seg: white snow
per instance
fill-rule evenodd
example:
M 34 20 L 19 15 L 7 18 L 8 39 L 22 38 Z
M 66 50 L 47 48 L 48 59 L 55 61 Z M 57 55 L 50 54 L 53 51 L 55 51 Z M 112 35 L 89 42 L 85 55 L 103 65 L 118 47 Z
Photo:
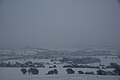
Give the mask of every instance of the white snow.
M 120 80 L 120 76 L 107 76 L 93 75 L 78 74 L 77 73 L 73 74 L 67 74 L 65 71 L 65 69 L 61 69 L 59 68 L 58 70 L 60 74 L 54 75 L 45 75 L 47 71 L 51 70 L 48 68 L 39 68 L 39 75 L 29 75 L 27 74 L 23 75 L 20 71 L 21 68 L 0 68 L 0 80 Z

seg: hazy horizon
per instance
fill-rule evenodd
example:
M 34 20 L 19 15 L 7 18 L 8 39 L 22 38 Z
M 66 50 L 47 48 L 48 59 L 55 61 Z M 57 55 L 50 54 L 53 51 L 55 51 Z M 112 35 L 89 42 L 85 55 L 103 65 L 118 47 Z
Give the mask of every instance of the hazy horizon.
M 103 47 L 107 46 L 114 47 L 120 47 L 120 4 L 117 2 L 120 0 L 0 0 L 0 47 L 8 47 L 13 48 L 11 47 L 32 46 L 39 46 L 64 47 Z

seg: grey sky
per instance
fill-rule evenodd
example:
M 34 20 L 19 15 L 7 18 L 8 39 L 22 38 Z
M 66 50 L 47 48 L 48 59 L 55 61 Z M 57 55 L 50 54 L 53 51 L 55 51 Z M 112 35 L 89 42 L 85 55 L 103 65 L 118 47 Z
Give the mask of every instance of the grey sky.
M 0 47 L 17 46 L 37 45 L 38 46 L 88 46 L 90 45 L 95 46 L 119 46 L 120 44 L 120 7 L 117 1 L 118 0 L 0 0 Z

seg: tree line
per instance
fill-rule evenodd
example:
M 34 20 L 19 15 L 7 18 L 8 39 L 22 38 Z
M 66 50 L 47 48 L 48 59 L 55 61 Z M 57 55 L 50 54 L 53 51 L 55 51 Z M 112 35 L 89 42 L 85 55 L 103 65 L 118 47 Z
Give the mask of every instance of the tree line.
M 112 71 L 105 71 L 101 69 L 98 69 L 96 72 L 97 75 L 116 75 L 120 76 L 120 65 L 119 65 L 116 63 L 111 63 L 110 66 L 111 66 L 115 69 Z M 30 74 L 39 74 L 39 70 L 36 68 L 29 68 L 28 70 L 24 68 L 22 68 L 21 71 L 24 75 L 25 74 L 28 72 Z M 59 73 L 57 69 L 53 69 L 53 70 L 48 71 L 47 75 L 58 74 Z M 66 70 L 67 74 L 73 74 L 76 72 L 71 68 L 67 68 Z M 95 75 L 95 73 L 91 71 L 90 73 L 90 71 L 88 72 L 78 71 L 78 74 L 88 74 Z
M 14 63 L 6 62 L 8 63 L 2 62 L 0 63 L 0 67 L 38 67 L 39 68 L 40 67 L 45 68 L 44 64 L 38 62 L 34 63 L 32 61 L 28 61 L 24 63 L 20 63 L 18 62 Z

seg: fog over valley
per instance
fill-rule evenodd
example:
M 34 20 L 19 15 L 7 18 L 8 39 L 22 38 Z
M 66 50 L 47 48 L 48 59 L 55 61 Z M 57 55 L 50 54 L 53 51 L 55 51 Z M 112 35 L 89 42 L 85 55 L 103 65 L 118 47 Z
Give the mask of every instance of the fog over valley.
M 88 47 L 101 46 L 106 46 L 119 47 L 120 43 L 120 35 L 119 37 L 120 31 L 120 8 L 119 3 L 115 0 L 89 0 L 74 0 L 62 0 L 58 1 L 52 0 L 53 1 L 46 0 L 48 1 L 38 0 L 34 0 L 36 1 L 30 0 L 1 0 L 0 3 L 0 47 L 6 47 L 35 46 L 41 46 L 62 47 L 80 47 L 84 46 Z

